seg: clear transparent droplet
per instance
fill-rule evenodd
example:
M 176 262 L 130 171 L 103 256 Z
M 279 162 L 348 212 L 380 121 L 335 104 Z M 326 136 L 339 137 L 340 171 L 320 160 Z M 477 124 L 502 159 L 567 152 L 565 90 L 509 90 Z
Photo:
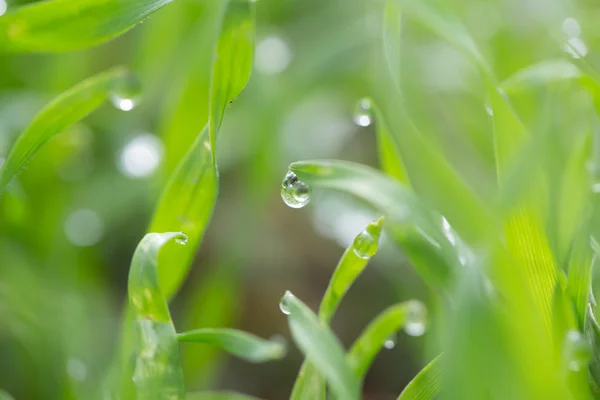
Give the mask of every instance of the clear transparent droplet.
M 310 201 L 312 191 L 310 186 L 299 180 L 293 172 L 289 171 L 286 175 L 282 183 L 281 196 L 286 205 L 292 208 L 301 208 L 307 205 Z
M 407 306 L 406 322 L 404 326 L 404 330 L 408 335 L 413 336 L 421 336 L 425 333 L 426 329 L 427 310 L 424 304 L 419 301 L 413 300 L 408 303 Z
M 140 100 L 142 90 L 140 80 L 133 74 L 129 73 L 114 83 L 110 91 L 109 96 L 112 103 L 115 107 L 123 111 L 129 111 L 135 108 Z
M 355 255 L 363 259 L 369 259 L 375 255 L 378 249 L 382 230 L 382 225 L 383 219 L 380 219 L 368 225 L 354 240 L 352 247 Z
M 365 127 L 369 126 L 372 122 L 373 118 L 372 109 L 372 100 L 366 97 L 358 101 L 355 108 L 353 119 L 356 125 L 360 126 Z
M 396 334 L 392 334 L 385 340 L 384 344 L 384 348 L 390 350 L 394 348 L 395 348 L 396 344 L 397 338 Z
M 288 315 L 290 314 L 289 305 L 289 301 L 294 295 L 288 290 L 281 299 L 279 305 L 280 310 L 283 314 Z
M 186 234 L 182 233 L 181 233 L 175 238 L 175 242 L 178 244 L 183 245 L 187 245 L 188 243 L 188 237 Z
M 576 330 L 569 330 L 566 335 L 565 344 L 565 350 L 564 352 L 566 365 L 568 369 L 574 372 L 580 371 L 581 369 L 586 368 L 591 357 L 591 351 L 589 342 L 584 337 L 581 333 Z

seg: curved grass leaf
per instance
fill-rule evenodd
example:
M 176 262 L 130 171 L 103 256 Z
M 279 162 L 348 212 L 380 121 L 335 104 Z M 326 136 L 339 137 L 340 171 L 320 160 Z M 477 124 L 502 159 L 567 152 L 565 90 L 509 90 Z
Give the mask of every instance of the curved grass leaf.
M 9 10 L 0 20 L 0 52 L 58 52 L 78 50 L 99 44 L 122 34 L 140 22 L 154 12 L 173 0 L 50 0 L 39 2 Z
M 206 328 L 180 333 L 176 336 L 179 342 L 189 342 L 209 344 L 221 348 L 234 355 L 247 361 L 257 363 L 283 358 L 286 353 L 286 346 L 282 341 L 277 339 L 265 340 L 256 336 L 238 330 L 222 328 L 223 329 L 216 329 Z
M 186 400 L 260 400 L 255 397 L 233 392 L 194 392 L 186 394 Z
M 149 229 L 151 232 L 178 231 L 184 232 L 188 236 L 189 246 L 183 249 L 167 246 L 160 254 L 158 271 L 161 288 L 166 298 L 171 298 L 177 290 L 186 276 L 196 251 L 202 239 L 213 212 L 218 192 L 218 177 L 212 160 L 208 135 L 208 129 L 205 127 L 174 172 L 165 188 L 157 206 Z
M 363 379 L 368 369 L 388 338 L 403 327 L 408 321 L 407 316 L 413 306 L 422 306 L 413 302 L 407 302 L 392 306 L 380 313 L 367 327 L 353 344 L 346 357 L 348 363 L 353 370 L 355 375 Z
M 115 68 L 85 80 L 55 98 L 38 113 L 24 132 L 18 137 L 0 171 L 0 194 L 10 181 L 44 144 L 71 125 L 80 120 L 100 106 L 107 98 L 111 89 L 128 75 L 123 68 Z
M 288 321 L 293 338 L 300 349 L 320 373 L 325 376 L 334 394 L 340 399 L 357 400 L 360 396 L 360 388 L 359 381 L 347 364 L 344 357 L 344 349 L 339 341 L 327 326 L 319 321 L 318 317 L 303 303 L 290 292 L 286 292 L 282 301 L 289 312 Z
M 181 364 L 175 328 L 171 319 L 166 300 L 160 288 L 157 268 L 159 252 L 164 245 L 173 240 L 183 242 L 187 239 L 183 233 L 170 232 L 166 233 L 150 233 L 145 236 L 137 247 L 132 260 L 128 283 L 128 295 L 133 317 L 138 333 L 138 344 L 134 346 L 136 356 L 133 380 L 137 388 L 138 398 L 161 399 L 183 399 L 185 394 Z
M 414 379 L 408 384 L 399 397 L 398 400 L 433 400 L 439 395 L 441 386 L 441 367 L 442 363 L 441 360 L 442 356 L 441 355 L 437 357 L 418 373 Z
M 254 47 L 255 24 L 254 15 L 254 2 L 242 0 L 222 0 L 225 7 L 218 40 L 215 48 L 211 82 L 209 108 L 209 123 L 210 141 L 214 163 L 215 162 L 216 140 L 217 134 L 221 124 L 225 109 L 239 94 L 247 84 L 251 73 Z
M 377 248 L 382 229 L 383 218 L 368 225 L 363 232 L 368 234 L 367 239 L 373 239 L 373 243 L 365 243 L 363 233 L 359 234 L 355 240 L 346 250 L 342 256 L 332 276 L 321 303 L 318 316 L 322 323 L 328 324 L 345 294 L 367 265 L 370 257 L 361 257 L 356 253 L 364 250 L 365 245 L 371 248 L 370 252 Z M 316 400 L 324 399 L 326 390 L 325 383 L 313 365 L 306 360 L 301 367 L 292 392 L 291 400 L 299 400 L 308 398 Z
M 378 107 L 374 105 L 373 108 L 375 116 L 378 153 L 381 170 L 390 176 L 407 185 L 410 185 L 409 180 L 399 151 L 388 127 Z
M 289 168 L 301 180 L 314 187 L 330 189 L 350 194 L 363 201 L 385 217 L 385 226 L 394 240 L 401 246 L 412 262 L 415 268 L 426 282 L 437 288 L 447 287 L 454 268 L 459 264 L 456 250 L 448 241 L 441 230 L 441 216 L 439 221 L 434 220 L 435 213 L 424 206 L 414 194 L 400 183 L 371 168 L 350 162 L 331 160 L 315 160 L 292 163 Z
M 581 71 L 569 61 L 562 59 L 556 60 L 547 60 L 524 68 L 518 71 L 502 82 L 499 87 L 507 93 L 511 93 L 518 92 L 531 87 L 549 84 L 554 82 L 578 78 L 582 76 Z

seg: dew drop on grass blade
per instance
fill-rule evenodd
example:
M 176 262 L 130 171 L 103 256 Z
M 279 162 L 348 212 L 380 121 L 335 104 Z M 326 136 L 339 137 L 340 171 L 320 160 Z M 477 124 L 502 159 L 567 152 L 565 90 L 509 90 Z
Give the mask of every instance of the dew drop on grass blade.
M 0 194 L 12 179 L 21 169 L 48 141 L 71 125 L 80 120 L 99 107 L 110 95 L 115 87 L 122 84 L 123 80 L 130 79 L 130 74 L 122 68 L 115 68 L 87 79 L 63 93 L 54 99 L 41 110 L 22 134 L 18 137 L 0 171 Z
M 103 43 L 124 33 L 156 11 L 173 0 L 50 0 L 17 7 L 9 7 L 7 12 L 0 19 L 0 52 L 38 52 L 47 53 L 72 51 L 82 49 Z

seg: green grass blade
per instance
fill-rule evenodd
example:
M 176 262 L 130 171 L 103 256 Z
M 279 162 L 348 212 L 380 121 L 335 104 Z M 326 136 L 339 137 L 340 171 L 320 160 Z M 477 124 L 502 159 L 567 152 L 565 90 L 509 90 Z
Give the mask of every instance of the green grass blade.
M 433 360 L 415 376 L 415 378 L 408 384 L 399 397 L 398 400 L 432 400 L 436 398 L 440 392 L 441 388 L 441 376 L 442 372 L 441 367 L 442 364 L 440 355 Z
M 211 81 L 209 109 L 209 122 L 210 142 L 213 155 L 213 160 L 215 163 L 216 139 L 226 107 L 235 99 L 244 88 L 249 80 L 252 67 L 255 31 L 254 2 L 241 0 L 222 0 L 225 8 L 219 36 L 215 49 Z
M 85 80 L 58 96 L 48 104 L 35 116 L 33 120 L 23 133 L 17 139 L 0 171 L 0 194 L 9 182 L 36 153 L 45 144 L 55 136 L 96 109 L 108 98 L 110 90 L 123 79 L 127 78 L 127 72 L 121 68 L 115 68 Z
M 250 362 L 257 363 L 284 358 L 286 352 L 286 348 L 285 343 L 278 339 L 265 340 L 254 335 L 234 329 L 221 328 L 221 329 L 204 328 L 180 333 L 176 336 L 179 342 L 190 342 L 207 344 L 218 347 L 238 357 Z
M 186 394 L 186 400 L 260 400 L 255 397 L 233 392 L 194 392 Z
M 589 242 L 589 231 L 585 227 L 577 236 L 571 254 L 568 265 L 567 280 L 567 290 L 572 300 L 577 319 L 578 329 L 583 331 L 592 282 L 592 268 L 596 258 L 592 259 L 592 253 Z
M 183 399 L 185 394 L 183 379 L 183 374 L 175 328 L 171 319 L 166 300 L 160 288 L 157 267 L 159 253 L 162 247 L 173 240 L 183 243 L 187 239 L 183 233 L 167 232 L 169 233 L 151 233 L 146 235 L 137 247 L 132 260 L 128 283 L 128 296 L 138 334 L 138 342 L 135 348 L 136 359 L 133 380 L 137 388 L 138 398 L 159 399 Z
M 581 71 L 569 61 L 562 59 L 556 60 L 546 60 L 541 62 L 524 68 L 518 71 L 502 82 L 499 87 L 507 93 L 516 93 L 536 86 L 540 86 L 562 81 L 579 78 L 582 76 Z
M 409 181 L 400 153 L 392 136 L 391 137 L 391 132 L 377 106 L 372 106 L 375 114 L 376 129 L 378 153 L 381 170 L 390 176 L 408 185 Z
M 150 232 L 171 231 L 182 231 L 189 237 L 189 245 L 183 249 L 179 249 L 169 246 L 162 251 L 159 260 L 159 281 L 164 294 L 169 299 L 176 292 L 186 276 L 195 254 L 210 220 L 215 205 L 218 192 L 218 179 L 211 155 L 207 128 L 205 127 L 171 177 L 161 196 L 150 227 Z
M 380 313 L 367 327 L 354 343 L 346 356 L 346 360 L 357 376 L 363 379 L 368 369 L 388 338 L 406 325 L 410 320 L 409 314 L 413 312 L 420 312 L 424 307 L 420 302 L 414 301 L 410 301 L 392 306 Z
M 77 50 L 100 44 L 124 33 L 172 0 L 51 0 L 38 2 L 12 9 L 0 18 L 0 52 L 61 52 Z
M 319 313 L 319 319 L 325 323 L 329 322 L 337 309 L 339 304 L 346 293 L 356 279 L 362 272 L 366 266 L 370 258 L 376 252 L 382 230 L 383 218 L 382 218 L 370 224 L 356 237 L 354 241 L 344 253 L 335 270 L 321 302 Z
M 312 363 L 306 360 L 302 365 L 299 373 L 294 385 L 290 399 L 291 400 L 302 400 L 307 399 L 318 400 L 322 400 L 326 399 L 326 385 L 324 380 L 319 372 Z
M 0 389 L 0 400 L 14 400 L 14 399 L 10 394 L 5 391 Z
M 451 277 L 453 268 L 458 265 L 456 249 L 451 245 L 441 231 L 441 221 L 434 221 L 434 211 L 425 207 L 413 193 L 396 180 L 390 178 L 378 171 L 368 167 L 344 161 L 326 160 L 314 160 L 292 163 L 289 168 L 302 181 L 315 187 L 339 191 L 350 194 L 360 199 L 386 217 L 385 224 L 393 240 L 401 246 L 411 260 L 415 268 L 426 282 L 436 288 L 445 288 Z
M 282 301 L 289 314 L 288 321 L 295 342 L 308 359 L 323 376 L 325 376 L 334 394 L 340 399 L 355 400 L 360 398 L 360 390 L 359 381 L 347 364 L 344 357 L 344 349 L 339 341 L 327 326 L 319 321 L 318 317 L 303 303 L 290 292 L 286 292 Z
M 383 55 L 389 70 L 393 84 L 400 90 L 400 73 L 401 61 L 400 57 L 401 37 L 401 12 L 398 0 L 386 0 L 384 10 L 382 36 L 383 48 Z

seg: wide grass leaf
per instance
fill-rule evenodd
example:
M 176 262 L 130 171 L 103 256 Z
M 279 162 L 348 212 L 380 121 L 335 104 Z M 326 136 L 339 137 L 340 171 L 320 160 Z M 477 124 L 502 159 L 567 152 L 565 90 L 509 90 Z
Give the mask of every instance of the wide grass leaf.
M 442 231 L 442 218 L 432 210 L 428 208 L 407 188 L 397 181 L 372 168 L 349 162 L 332 160 L 313 160 L 292 163 L 289 168 L 302 181 L 314 187 L 334 190 L 350 194 L 361 200 L 385 217 L 384 224 L 393 240 L 401 246 L 425 282 L 436 288 L 446 288 L 452 275 L 452 270 L 459 264 L 457 251 L 448 241 Z
M 184 399 L 185 395 L 183 373 L 175 328 L 172 322 L 165 297 L 161 291 L 157 269 L 159 252 L 164 245 L 171 241 L 185 242 L 186 238 L 183 233 L 170 232 L 166 233 L 151 233 L 146 235 L 137 247 L 132 260 L 128 283 L 128 296 L 134 322 L 138 335 L 138 341 L 134 344 L 135 364 L 133 380 L 137 388 L 137 398 L 144 399 Z
M 216 149 L 216 137 L 221 124 L 225 109 L 239 94 L 247 84 L 251 73 L 254 47 L 255 26 L 254 9 L 254 2 L 242 0 L 222 0 L 225 6 L 219 37 L 215 48 L 211 82 L 209 108 L 209 121 L 210 143 L 213 154 L 213 159 L 216 163 L 214 156 Z
M 346 357 L 348 363 L 358 377 L 363 378 L 377 355 L 391 335 L 393 335 L 399 330 L 409 324 L 420 324 L 416 329 L 424 329 L 424 314 L 425 306 L 416 300 L 392 306 L 385 310 L 371 322 L 359 337 L 353 344 Z M 419 320 L 412 320 L 415 318 Z
M 100 44 L 124 33 L 153 13 L 173 0 L 48 0 L 14 8 L 10 7 L 8 12 L 0 18 L 0 52 L 61 52 L 77 50 Z
M 224 328 L 219 329 L 205 328 L 181 333 L 177 335 L 178 342 L 189 342 L 209 344 L 223 349 L 232 354 L 249 362 L 258 363 L 273 360 L 280 359 L 286 355 L 286 348 L 285 343 L 277 339 L 267 340 L 262 339 L 254 335 L 237 330 Z
M 359 381 L 346 362 L 344 356 L 344 349 L 339 341 L 328 327 L 320 321 L 316 315 L 302 302 L 290 292 L 286 292 L 282 300 L 283 306 L 289 313 L 288 321 L 292 335 L 297 345 L 307 358 L 327 380 L 333 393 L 340 399 L 355 400 L 360 399 L 360 388 Z
M 398 399 L 399 400 L 433 400 L 439 395 L 441 388 L 441 377 L 442 373 L 441 366 L 442 364 L 440 355 L 432 361 L 415 376 L 402 392 Z
M 174 231 L 182 231 L 188 236 L 189 244 L 186 248 L 180 249 L 173 246 L 167 246 L 161 253 L 159 260 L 159 279 L 162 290 L 167 298 L 171 298 L 183 281 L 187 273 L 210 220 L 216 202 L 218 191 L 218 182 L 217 173 L 212 159 L 208 134 L 206 126 L 172 175 L 165 188 L 157 206 L 149 231 L 153 232 Z
M 18 137 L 0 171 L 0 194 L 12 179 L 22 168 L 47 142 L 73 124 L 77 122 L 96 109 L 109 97 L 110 91 L 128 77 L 128 72 L 121 68 L 116 68 L 87 79 L 58 96 L 48 104 L 35 116 L 33 120 L 23 133 Z

